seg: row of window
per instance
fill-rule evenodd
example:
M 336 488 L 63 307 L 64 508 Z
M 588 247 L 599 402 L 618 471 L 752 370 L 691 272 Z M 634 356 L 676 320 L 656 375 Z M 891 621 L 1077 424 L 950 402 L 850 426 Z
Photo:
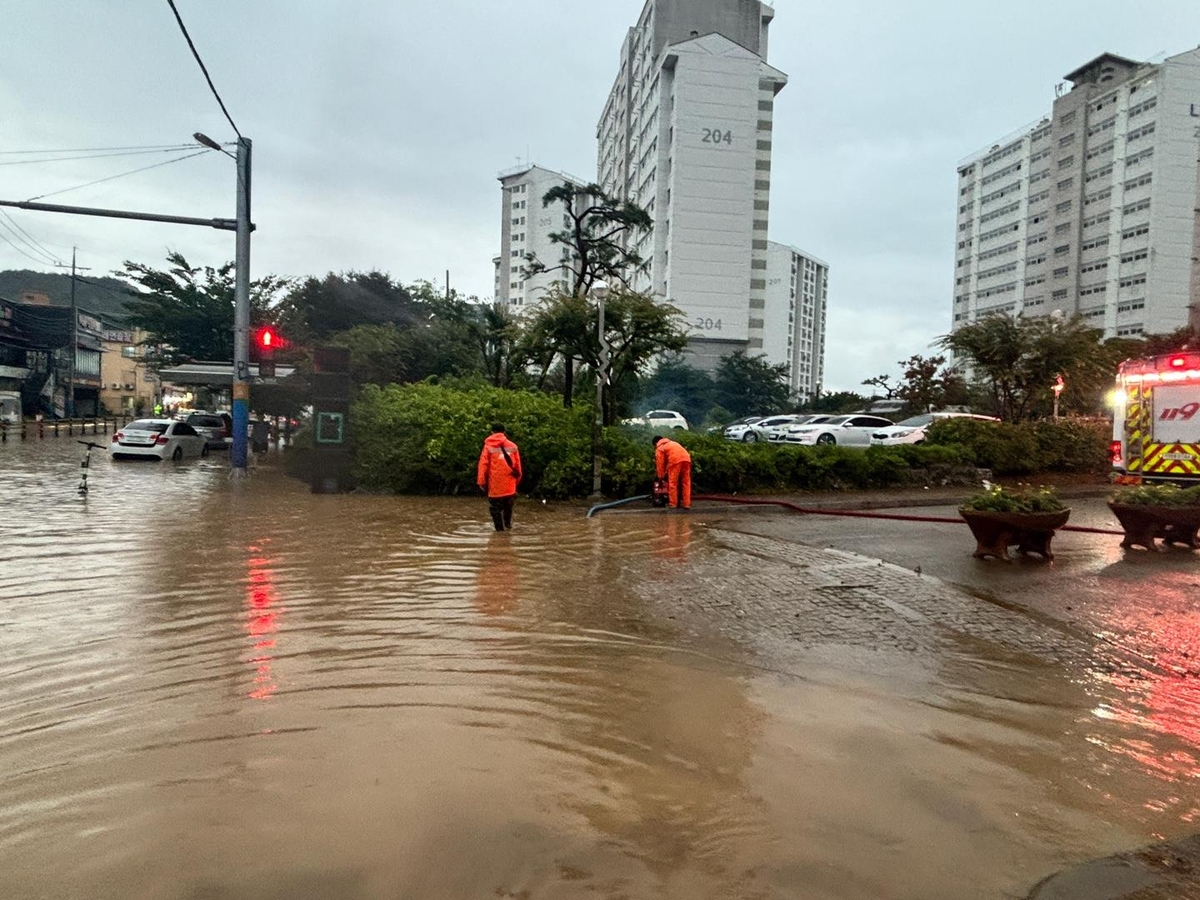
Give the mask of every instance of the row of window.
M 1151 184 L 1153 176 L 1152 173 L 1146 173 L 1136 178 L 1125 181 L 1123 188 L 1127 191 L 1132 190 L 1138 187 L 1145 186 Z
M 1113 116 L 1101 122 L 1097 123 L 1089 127 L 1087 131 L 1088 138 L 1114 128 L 1116 123 L 1116 117 Z
M 1152 97 L 1143 102 L 1131 107 L 1128 111 L 1128 117 L 1132 118 L 1153 109 L 1157 106 L 1157 97 Z
M 995 182 L 1022 169 L 1023 162 L 1018 161 L 983 178 L 981 182 L 981 186 L 986 186 Z
M 982 161 L 982 167 L 986 169 L 1003 159 L 1020 152 L 1022 148 L 1022 141 L 1018 141 L 1009 145 L 994 152 Z
M 1110 140 L 1105 143 L 1089 149 L 1085 156 L 1085 160 L 1089 161 L 1099 157 L 1113 150 L 1114 146 L 1114 141 Z

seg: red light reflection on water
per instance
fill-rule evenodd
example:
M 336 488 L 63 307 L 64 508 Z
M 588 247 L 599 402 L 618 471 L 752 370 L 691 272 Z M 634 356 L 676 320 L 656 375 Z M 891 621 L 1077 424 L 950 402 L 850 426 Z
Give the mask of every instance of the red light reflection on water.
M 272 653 L 277 643 L 273 635 L 277 632 L 280 612 L 278 608 L 278 592 L 274 582 L 273 561 L 263 555 L 263 547 L 250 544 L 246 585 L 246 618 L 245 627 L 252 640 L 252 653 L 248 660 L 254 668 L 253 687 L 248 695 L 251 699 L 264 700 L 274 695 L 278 688 L 272 669 L 273 658 Z

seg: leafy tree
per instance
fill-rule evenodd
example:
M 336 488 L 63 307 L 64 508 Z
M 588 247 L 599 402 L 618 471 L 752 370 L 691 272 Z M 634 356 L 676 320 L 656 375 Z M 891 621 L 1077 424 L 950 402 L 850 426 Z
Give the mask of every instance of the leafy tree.
M 896 396 L 905 402 L 911 411 L 920 412 L 941 409 L 951 405 L 964 405 L 967 400 L 967 388 L 964 378 L 951 367 L 946 366 L 946 357 L 941 355 L 926 358 L 917 353 L 900 363 L 903 368 L 903 380 L 896 392 Z
M 1152 356 L 1172 353 L 1186 348 L 1193 349 L 1200 348 L 1200 326 L 1189 325 L 1167 334 L 1150 335 L 1146 337 L 1138 355 Z
M 235 268 L 231 261 L 219 267 L 192 267 L 181 253 L 172 250 L 167 256 L 168 268 L 160 270 L 141 263 L 125 261 L 124 270 L 113 273 L 130 285 L 131 298 L 125 302 L 128 325 L 146 330 L 147 361 L 151 367 L 159 368 L 192 360 L 231 361 L 234 354 Z M 267 276 L 250 283 L 251 327 L 272 322 L 275 312 L 274 305 L 279 294 L 289 286 L 289 280 L 275 276 Z
M 892 399 L 899 395 L 902 385 L 892 383 L 891 376 L 884 374 L 872 378 L 866 379 L 862 382 L 863 385 L 873 387 L 883 392 L 883 399 Z
M 294 286 L 278 307 L 278 323 L 285 335 L 295 342 L 310 345 L 327 339 L 337 333 L 362 325 L 413 325 L 420 314 L 409 290 L 379 270 L 366 272 L 329 273 L 323 278 L 310 277 Z
M 1068 384 L 1087 385 L 1112 377 L 1113 366 L 1100 341 L 1101 332 L 1087 326 L 1079 316 L 1068 320 L 1046 317 L 1027 319 L 994 314 L 981 319 L 942 338 L 940 344 L 953 352 L 972 368 L 976 377 L 986 386 L 996 413 L 1006 421 L 1019 421 L 1043 411 L 1047 404 L 1050 387 L 1061 374 Z
M 582 188 L 568 182 L 547 191 L 543 198 L 543 208 L 562 206 L 568 227 L 549 235 L 551 242 L 564 248 L 560 260 L 553 266 L 535 256 L 527 257 L 525 275 L 561 272 L 560 287 L 548 300 L 570 298 L 583 302 L 583 311 L 587 311 L 587 300 L 598 282 L 603 281 L 613 288 L 631 289 L 630 278 L 644 266 L 644 261 L 634 248 L 640 235 L 652 228 L 651 216 L 639 206 L 609 194 L 596 183 Z M 549 370 L 555 353 L 562 355 L 565 367 L 563 403 L 570 407 L 574 391 L 574 363 L 581 338 L 576 320 L 580 312 L 579 303 L 560 304 L 551 327 L 540 330 L 543 373 Z M 596 313 L 589 313 L 584 320 L 598 321 Z M 552 350 L 549 360 L 544 354 Z
M 656 302 L 649 294 L 619 288 L 609 296 L 606 304 L 605 337 L 610 349 L 609 382 L 604 391 L 604 425 L 612 425 L 617 419 L 615 396 L 621 388 L 634 382 L 655 358 L 663 354 L 682 351 L 688 342 L 682 326 L 682 313 L 670 304 Z M 597 339 L 593 369 L 599 367 L 599 347 Z
M 816 413 L 839 414 L 850 412 L 864 408 L 868 402 L 867 398 L 850 390 L 830 393 L 822 393 L 812 399 L 805 407 L 805 411 Z
M 721 358 L 714 380 L 717 403 L 738 417 L 754 414 L 769 414 L 787 407 L 789 402 L 789 391 L 786 365 L 769 363 L 765 355 L 749 356 L 742 350 Z
M 681 356 L 671 356 L 662 361 L 653 373 L 640 382 L 640 411 L 655 408 L 663 408 L 677 410 L 691 423 L 701 421 L 707 411 L 715 405 L 716 388 L 712 375 L 687 364 Z

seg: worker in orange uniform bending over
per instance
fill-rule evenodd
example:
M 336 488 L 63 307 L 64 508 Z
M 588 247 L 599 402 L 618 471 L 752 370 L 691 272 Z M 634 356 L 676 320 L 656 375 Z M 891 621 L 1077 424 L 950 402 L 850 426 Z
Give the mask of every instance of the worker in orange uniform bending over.
M 511 529 L 513 509 L 519 483 L 523 475 L 519 450 L 516 444 L 507 438 L 503 424 L 495 424 L 489 437 L 485 440 L 477 467 L 477 484 L 488 496 L 491 515 L 496 532 Z
M 659 479 L 668 478 L 669 490 L 669 507 L 673 509 L 682 506 L 683 509 L 691 509 L 691 475 L 692 463 L 690 455 L 686 449 L 676 441 L 656 435 L 653 439 L 655 450 L 656 473 Z

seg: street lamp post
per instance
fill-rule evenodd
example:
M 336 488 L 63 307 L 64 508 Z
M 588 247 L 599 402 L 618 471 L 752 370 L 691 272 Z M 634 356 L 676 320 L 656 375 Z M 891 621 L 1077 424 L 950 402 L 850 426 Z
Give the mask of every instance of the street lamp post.
M 592 499 L 601 498 L 604 402 L 604 389 L 609 379 L 610 350 L 605 333 L 605 303 L 609 289 L 607 283 L 599 281 L 594 284 L 590 293 L 597 301 L 598 313 L 599 368 L 597 372 L 595 409 L 592 440 L 593 470 L 593 484 Z
M 236 167 L 237 182 L 235 268 L 234 366 L 232 388 L 232 442 L 230 450 L 230 459 L 235 477 L 247 475 L 250 401 L 249 337 L 250 323 L 249 277 L 251 225 L 251 169 L 252 141 L 240 136 L 237 142 Z M 229 155 L 219 143 L 201 132 L 192 135 L 198 143 Z

